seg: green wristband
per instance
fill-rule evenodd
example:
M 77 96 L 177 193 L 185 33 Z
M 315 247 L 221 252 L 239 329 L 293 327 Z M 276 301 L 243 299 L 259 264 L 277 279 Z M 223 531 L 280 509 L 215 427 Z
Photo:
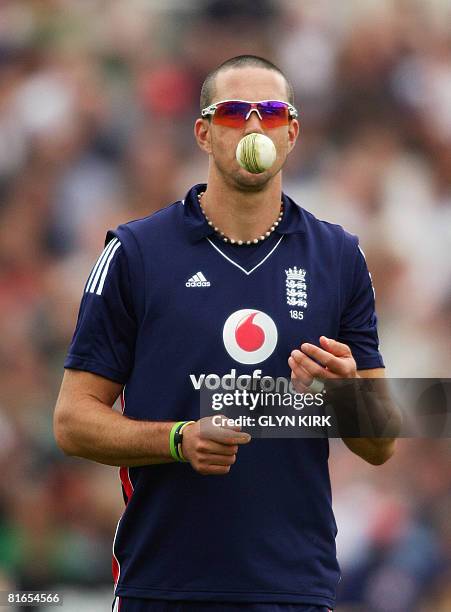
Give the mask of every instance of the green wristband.
M 184 456 L 182 450 L 183 433 L 186 427 L 191 424 L 195 423 L 195 421 L 191 420 L 189 421 L 185 421 L 178 431 L 179 436 L 177 436 L 177 435 L 177 431 L 174 437 L 174 443 L 176 447 L 177 452 L 182 462 L 188 462 L 188 461 Z M 179 438 L 179 442 L 177 445 L 177 437 Z
M 179 430 L 187 421 L 180 421 L 175 423 L 171 429 L 169 438 L 170 454 L 174 460 L 180 462 L 184 462 L 184 459 L 181 458 L 178 452 L 177 445 L 175 439 L 176 434 Z

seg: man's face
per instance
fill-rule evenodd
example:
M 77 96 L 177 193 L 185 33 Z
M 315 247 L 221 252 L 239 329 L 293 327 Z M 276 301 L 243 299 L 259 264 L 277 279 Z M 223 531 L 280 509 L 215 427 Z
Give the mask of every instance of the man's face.
M 298 132 L 298 121 L 290 120 L 287 126 L 267 129 L 263 126 L 256 112 L 251 112 L 249 118 L 241 128 L 234 128 L 216 125 L 211 119 L 208 123 L 208 147 L 214 163 L 226 182 L 245 191 L 260 191 L 279 172 L 284 164 L 288 154 L 294 146 Z M 216 76 L 214 96 L 211 103 L 227 100 L 245 100 L 249 101 L 272 100 L 279 100 L 288 102 L 286 81 L 278 72 L 258 67 L 229 68 Z M 264 134 L 272 140 L 276 148 L 277 154 L 276 160 L 272 167 L 263 173 L 255 174 L 250 173 L 241 167 L 236 160 L 236 150 L 238 142 L 246 135 L 254 132 Z

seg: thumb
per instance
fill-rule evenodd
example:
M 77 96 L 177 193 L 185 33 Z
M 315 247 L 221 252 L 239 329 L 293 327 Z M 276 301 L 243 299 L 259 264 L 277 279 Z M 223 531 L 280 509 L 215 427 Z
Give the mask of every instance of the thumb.
M 320 336 L 320 343 L 322 348 L 337 357 L 352 357 L 351 351 L 348 345 L 339 342 L 333 339 L 328 338 L 324 336 Z

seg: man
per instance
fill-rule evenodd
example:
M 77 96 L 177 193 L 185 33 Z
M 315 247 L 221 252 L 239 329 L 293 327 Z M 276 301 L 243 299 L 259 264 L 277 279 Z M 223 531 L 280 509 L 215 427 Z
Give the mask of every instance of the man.
M 256 56 L 242 56 L 227 61 L 207 77 L 201 92 L 202 117 L 195 122 L 196 143 L 209 155 L 208 184 L 194 186 L 184 199 L 147 218 L 126 224 L 107 234 L 105 249 L 88 278 L 55 412 L 55 438 L 66 453 L 119 467 L 126 507 L 117 527 L 113 548 L 113 572 L 115 580 L 115 608 L 123 611 L 189 611 L 318 612 L 333 608 L 339 575 L 335 549 L 336 528 L 331 506 L 327 439 L 251 439 L 247 433 L 221 426 L 202 432 L 199 417 L 199 389 L 204 379 L 214 380 L 228 373 L 252 376 L 256 369 L 271 377 L 286 377 L 291 372 L 307 386 L 321 378 L 383 375 L 383 364 L 378 348 L 373 292 L 365 261 L 356 239 L 337 226 L 316 220 L 281 192 L 281 169 L 300 132 L 290 84 L 276 66 Z M 252 175 L 238 165 L 234 154 L 240 138 L 255 131 L 271 138 L 278 154 L 271 169 Z M 349 448 L 373 464 L 383 463 L 393 453 L 393 440 L 346 439 Z M 122 393 L 123 415 L 110 408 Z

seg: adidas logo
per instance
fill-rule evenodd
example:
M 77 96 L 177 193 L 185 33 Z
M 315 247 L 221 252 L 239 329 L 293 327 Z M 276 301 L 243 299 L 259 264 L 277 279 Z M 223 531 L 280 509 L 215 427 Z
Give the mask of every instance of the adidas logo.
M 189 278 L 187 282 L 185 283 L 186 287 L 209 287 L 211 284 L 205 277 L 202 272 L 199 271 L 190 278 Z

